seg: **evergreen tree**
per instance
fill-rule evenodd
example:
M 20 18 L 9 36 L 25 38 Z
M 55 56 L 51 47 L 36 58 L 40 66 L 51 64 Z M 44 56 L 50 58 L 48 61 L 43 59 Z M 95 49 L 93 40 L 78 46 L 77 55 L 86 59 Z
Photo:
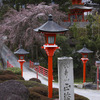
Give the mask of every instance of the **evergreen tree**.
M 95 3 L 96 3 L 100 4 L 100 0 L 91 0 Z

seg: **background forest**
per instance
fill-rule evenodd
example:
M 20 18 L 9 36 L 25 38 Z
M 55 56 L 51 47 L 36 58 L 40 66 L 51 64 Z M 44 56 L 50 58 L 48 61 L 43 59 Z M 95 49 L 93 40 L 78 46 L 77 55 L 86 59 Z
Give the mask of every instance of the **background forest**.
M 29 60 L 36 61 L 34 60 L 39 60 L 41 66 L 47 67 L 47 56 L 45 52 L 41 47 L 45 42 L 45 39 L 43 35 L 35 32 L 32 30 L 40 26 L 48 20 L 48 14 L 52 13 L 54 21 L 61 25 L 61 26 L 66 28 L 67 27 L 63 24 L 62 23 L 65 18 L 66 20 L 66 15 L 68 12 L 68 6 L 72 5 L 70 0 L 65 1 L 67 0 L 54 0 L 55 4 L 52 4 L 50 0 L 45 0 L 43 1 L 47 3 L 41 3 L 41 0 L 15 0 L 3 0 L 4 6 L 3 5 L 0 11 L 0 35 L 6 36 L 7 37 L 5 41 L 4 41 L 7 46 L 14 52 L 18 47 L 21 41 L 22 45 L 23 43 L 23 48 L 30 52 L 30 53 L 26 58 L 29 62 Z M 57 78 L 57 58 L 62 56 L 73 57 L 74 65 L 74 70 L 75 78 L 82 78 L 83 69 L 83 65 L 81 60 L 81 54 L 78 54 L 77 51 L 78 50 L 84 47 L 82 46 L 86 43 L 86 47 L 94 52 L 92 53 L 94 54 L 89 54 L 89 60 L 87 63 L 87 70 L 86 68 L 87 77 L 91 79 L 93 81 L 95 81 L 96 71 L 95 61 L 98 60 L 100 60 L 100 14 L 99 16 L 97 12 L 95 15 L 89 15 L 86 17 L 89 21 L 90 22 L 86 27 L 80 28 L 74 23 L 74 25 L 68 27 L 69 31 L 64 34 L 60 35 L 57 35 L 57 37 L 56 44 L 61 48 L 55 52 L 53 59 L 53 66 L 54 78 Z M 100 3 L 100 1 L 98 0 L 92 0 L 98 3 Z M 23 6 L 24 4 L 24 8 Z

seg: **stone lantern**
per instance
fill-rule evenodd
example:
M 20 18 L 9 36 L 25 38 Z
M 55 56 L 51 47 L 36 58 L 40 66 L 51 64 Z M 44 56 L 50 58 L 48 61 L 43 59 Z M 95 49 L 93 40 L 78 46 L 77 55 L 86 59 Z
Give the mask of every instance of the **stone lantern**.
M 19 56 L 19 60 L 17 61 L 20 63 L 21 73 L 22 78 L 23 76 L 23 63 L 25 62 L 24 57 L 27 53 L 28 54 L 30 53 L 26 51 L 22 48 L 22 45 L 20 45 L 19 49 L 15 52 L 13 53 Z
M 93 53 L 94 52 L 86 48 L 86 45 L 84 45 L 84 47 L 80 50 L 77 51 L 77 52 L 82 54 L 82 58 L 81 59 L 83 63 L 83 85 L 86 81 L 86 63 L 89 59 L 88 60 L 88 55 L 89 53 Z
M 96 61 L 95 64 L 97 68 L 97 90 L 99 90 L 99 73 L 100 61 Z
M 52 16 L 53 15 L 49 14 L 49 17 L 47 22 L 41 26 L 35 29 L 34 30 L 34 31 L 44 34 L 46 42 L 45 41 L 45 46 L 44 44 L 42 48 L 46 51 L 46 52 L 48 56 L 48 97 L 51 98 L 52 98 L 52 80 L 53 75 L 52 72 L 53 74 L 52 66 L 53 68 L 52 63 L 53 65 L 52 58 L 53 56 L 55 51 L 57 51 L 55 50 L 60 48 L 56 45 L 56 35 L 59 34 L 63 33 L 69 30 L 67 29 L 66 29 L 60 26 L 56 23 L 53 21 Z

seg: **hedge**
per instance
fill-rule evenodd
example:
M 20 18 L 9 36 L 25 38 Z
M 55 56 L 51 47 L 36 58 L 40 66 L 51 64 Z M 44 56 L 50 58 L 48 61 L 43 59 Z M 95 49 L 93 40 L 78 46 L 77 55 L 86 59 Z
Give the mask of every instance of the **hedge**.
M 38 79 L 36 78 L 32 78 L 28 81 L 33 81 L 41 83 L 42 82 Z
M 28 88 L 35 87 L 48 87 L 40 83 L 34 81 L 30 81 L 18 80 Z
M 21 75 L 21 69 L 17 67 L 15 67 L 9 68 L 11 67 L 7 68 L 7 70 L 11 71 L 17 75 Z

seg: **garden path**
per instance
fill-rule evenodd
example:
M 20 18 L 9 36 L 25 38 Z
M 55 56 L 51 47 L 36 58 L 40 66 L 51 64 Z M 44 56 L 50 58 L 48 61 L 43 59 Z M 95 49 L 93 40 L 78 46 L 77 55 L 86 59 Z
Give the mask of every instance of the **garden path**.
M 100 100 L 100 90 L 94 90 L 86 89 L 82 89 L 74 88 L 74 93 L 84 96 L 88 98 L 90 99 L 88 100 Z M 25 80 L 29 80 L 31 78 L 36 78 L 36 73 L 35 73 L 31 70 L 26 67 L 24 67 L 23 76 Z M 48 85 L 48 80 L 40 76 L 38 78 L 41 80 L 42 84 Z M 53 87 L 55 88 L 59 88 L 59 87 L 58 83 L 53 82 Z

